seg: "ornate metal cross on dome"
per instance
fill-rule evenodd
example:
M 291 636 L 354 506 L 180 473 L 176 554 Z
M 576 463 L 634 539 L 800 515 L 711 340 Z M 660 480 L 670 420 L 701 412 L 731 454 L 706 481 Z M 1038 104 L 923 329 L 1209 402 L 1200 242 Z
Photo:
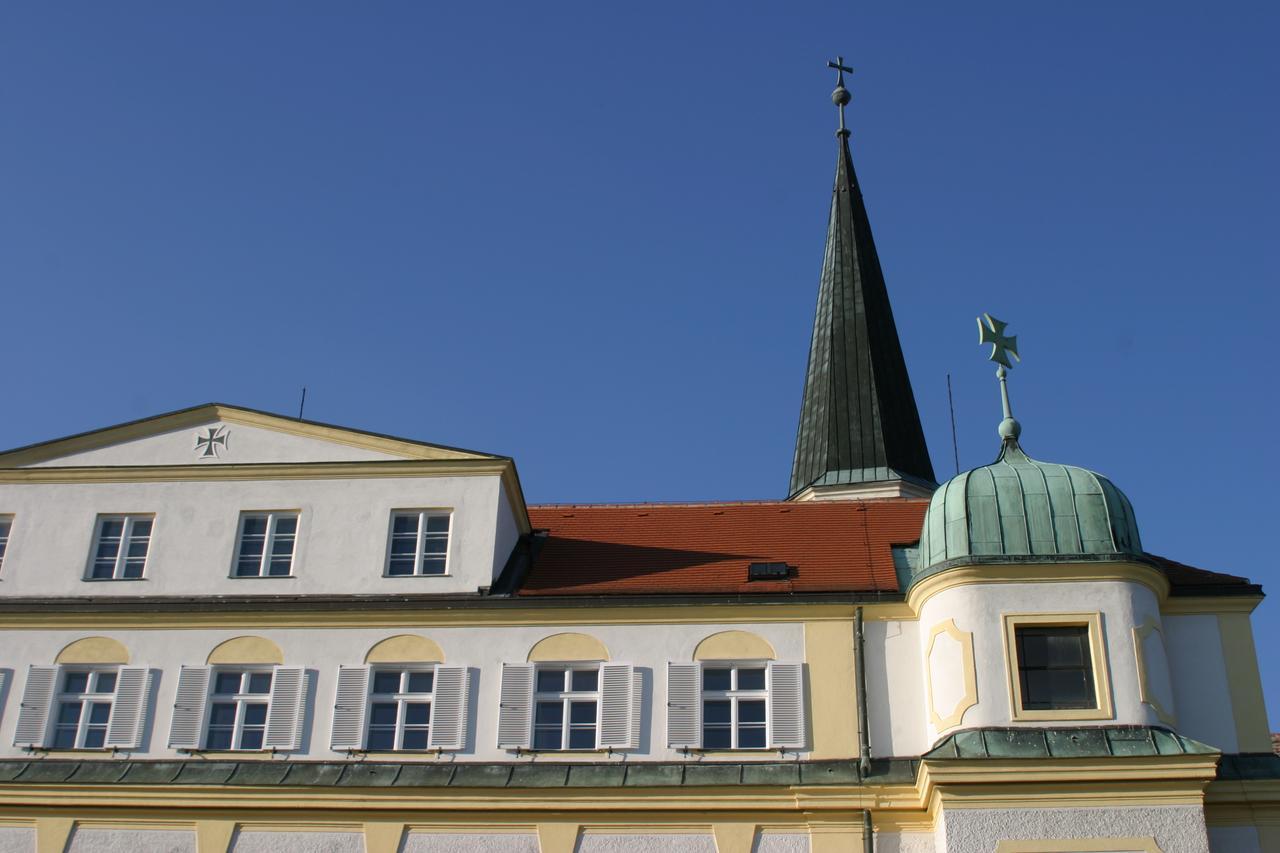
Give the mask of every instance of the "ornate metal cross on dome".
M 851 96 L 844 84 L 844 73 L 853 73 L 853 69 L 844 65 L 843 56 L 837 56 L 836 62 L 828 61 L 827 66 L 838 71 L 837 86 L 832 95 L 832 101 L 838 107 L 839 115 L 839 123 L 838 136 L 848 136 L 849 132 L 845 123 L 845 107 L 851 102 Z
M 1006 336 L 1004 331 L 1008 324 L 985 313 L 977 319 L 980 333 L 979 345 L 992 344 L 992 350 L 989 359 L 999 365 L 996 372 L 1000 384 L 1004 419 L 997 430 L 1003 440 L 1016 440 L 1022 431 L 1019 422 L 1013 418 L 1007 387 L 1007 369 L 1014 367 L 1009 358 L 1010 354 L 1017 362 L 1021 360 L 1017 350 L 1017 336 Z

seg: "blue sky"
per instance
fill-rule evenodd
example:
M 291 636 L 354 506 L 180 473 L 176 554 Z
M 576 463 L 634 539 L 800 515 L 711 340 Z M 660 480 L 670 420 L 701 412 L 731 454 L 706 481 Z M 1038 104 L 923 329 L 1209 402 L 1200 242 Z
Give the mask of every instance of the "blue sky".
M 305 384 L 310 418 L 515 456 L 531 502 L 774 498 L 786 490 L 835 157 L 828 58 L 842 52 L 851 66 L 853 148 L 935 465 L 941 477 L 953 472 L 945 377 L 953 374 L 961 467 L 986 463 L 997 453 L 998 391 L 972 320 L 983 310 L 1009 321 L 1025 356 L 1010 383 L 1027 450 L 1039 458 L 1085 465 L 1107 474 L 1133 499 L 1148 551 L 1280 587 L 1271 531 L 1277 518 L 1275 349 L 1280 123 L 1275 105 L 1279 8 L 1275 3 L 486 3 L 9 3 L 0 8 L 0 270 L 5 388 L 0 446 L 16 446 L 215 399 L 293 415 Z M 1280 730 L 1280 605 L 1268 601 L 1254 616 L 1273 728 Z

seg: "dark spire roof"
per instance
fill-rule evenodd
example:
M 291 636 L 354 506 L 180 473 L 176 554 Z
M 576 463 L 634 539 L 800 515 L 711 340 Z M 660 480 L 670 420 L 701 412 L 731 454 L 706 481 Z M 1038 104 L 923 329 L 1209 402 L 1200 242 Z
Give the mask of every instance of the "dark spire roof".
M 809 487 L 835 486 L 901 479 L 930 487 L 935 480 L 867 215 L 848 148 L 848 131 L 841 127 L 838 136 L 838 162 L 789 492 L 792 498 Z

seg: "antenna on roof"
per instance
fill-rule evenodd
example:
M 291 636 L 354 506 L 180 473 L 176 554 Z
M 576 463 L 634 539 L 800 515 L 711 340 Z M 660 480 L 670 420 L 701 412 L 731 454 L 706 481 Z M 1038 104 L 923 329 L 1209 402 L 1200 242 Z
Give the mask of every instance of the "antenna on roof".
M 305 407 L 306 395 L 306 386 L 302 386 L 301 400 L 299 410 L 298 418 L 300 421 L 303 417 L 303 412 Z
M 957 477 L 959 473 L 958 448 L 954 402 L 952 392 L 951 374 L 947 373 L 947 386 L 953 444 L 953 451 L 955 466 L 955 473 Z

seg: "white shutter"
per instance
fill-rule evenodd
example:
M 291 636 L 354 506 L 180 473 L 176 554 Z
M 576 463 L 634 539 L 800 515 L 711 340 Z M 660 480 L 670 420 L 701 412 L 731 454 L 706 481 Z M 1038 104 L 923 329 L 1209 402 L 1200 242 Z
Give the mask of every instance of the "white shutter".
M 183 666 L 179 674 L 168 744 L 170 748 L 182 750 L 197 750 L 201 747 L 205 709 L 208 698 L 208 691 L 211 668 L 207 666 Z
M 338 751 L 356 751 L 362 749 L 364 741 L 364 723 L 368 699 L 368 683 L 371 667 L 363 666 L 339 667 L 331 734 L 331 749 Z
M 307 685 L 306 671 L 301 667 L 276 666 L 273 671 L 272 689 L 264 738 L 264 748 L 291 751 L 300 749 L 303 724 L 305 717 L 304 701 Z
M 643 706 L 643 677 L 639 671 L 633 671 L 632 682 L 632 696 L 633 706 L 631 726 L 631 742 L 634 748 L 639 749 L 641 742 L 641 729 Z
M 143 727 L 151 685 L 151 674 L 147 667 L 122 667 L 118 670 L 115 695 L 112 704 L 105 741 L 105 747 L 133 750 L 141 746 Z
M 804 668 L 802 663 L 769 662 L 768 667 L 769 689 L 769 718 L 770 746 L 776 748 L 803 749 L 806 745 L 805 707 L 804 702 Z
M 14 745 L 24 747 L 40 747 L 45 744 L 48 726 L 48 719 L 60 670 L 58 666 L 33 666 L 29 666 L 15 731 Z
M 620 749 L 634 749 L 639 745 L 633 740 L 633 717 L 638 714 L 638 693 L 634 690 L 633 667 L 629 664 L 606 663 L 601 665 L 600 678 L 599 746 Z
M 531 738 L 535 666 L 531 664 L 503 664 L 501 683 L 498 734 L 498 747 L 525 750 L 531 745 Z
M 695 749 L 701 747 L 702 735 L 701 669 L 701 663 L 668 663 L 667 682 L 668 699 L 667 707 L 668 746 L 679 749 Z
M 464 747 L 466 738 L 466 713 L 469 696 L 469 671 L 464 667 L 437 666 L 435 670 L 429 732 L 429 747 L 447 750 L 459 750 Z

